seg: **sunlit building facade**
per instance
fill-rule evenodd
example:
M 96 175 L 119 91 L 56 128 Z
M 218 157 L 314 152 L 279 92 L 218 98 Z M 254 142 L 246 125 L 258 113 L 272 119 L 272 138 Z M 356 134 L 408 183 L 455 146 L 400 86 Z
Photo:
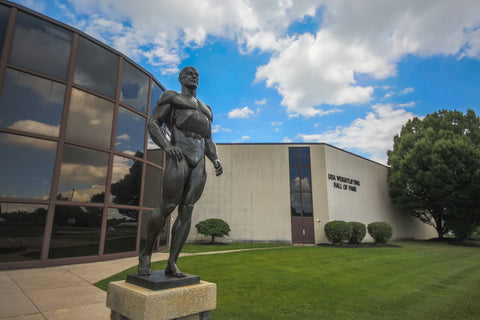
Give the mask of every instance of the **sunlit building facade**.
M 79 31 L 13 3 L 0 1 L 0 268 L 40 266 L 100 260 L 136 255 L 139 249 L 142 216 L 147 216 L 154 208 L 160 191 L 163 156 L 161 152 L 151 153 L 147 152 L 148 138 L 146 127 L 149 114 L 157 99 L 165 89 L 158 80 L 120 53 Z M 161 237 L 160 245 L 166 245 L 166 232 Z
M 149 147 L 147 122 L 155 103 L 165 89 L 157 79 L 122 54 L 81 32 L 16 4 L 0 0 L 0 269 L 35 267 L 113 259 L 137 255 L 141 246 L 145 222 L 156 207 L 161 191 L 164 151 Z M 386 221 L 394 227 L 394 238 L 426 238 L 434 236 L 433 230 L 391 206 L 386 183 L 388 167 L 325 144 L 218 144 L 218 152 L 224 167 L 224 174 L 216 178 L 212 164 L 207 163 L 209 175 L 203 195 L 195 207 L 192 226 L 188 241 L 193 242 L 209 240 L 196 232 L 194 225 L 205 218 L 221 218 L 229 224 L 232 231 L 223 241 L 240 242 L 275 242 L 311 244 L 327 241 L 323 230 L 326 222 L 334 220 L 357 221 L 366 224 L 376 221 Z M 158 250 L 168 244 L 168 224 L 159 238 Z

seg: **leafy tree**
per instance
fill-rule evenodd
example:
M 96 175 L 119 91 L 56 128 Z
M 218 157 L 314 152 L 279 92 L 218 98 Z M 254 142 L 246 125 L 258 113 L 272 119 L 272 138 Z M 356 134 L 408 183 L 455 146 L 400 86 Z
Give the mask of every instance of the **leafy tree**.
M 214 244 L 215 237 L 223 237 L 230 234 L 228 233 L 231 231 L 229 226 L 224 220 L 216 218 L 210 218 L 212 219 L 207 219 L 200 222 L 195 225 L 198 233 L 208 236 L 211 236 L 211 244 Z
M 415 118 L 407 122 L 402 128 L 400 135 L 395 135 L 393 150 L 388 150 L 388 163 L 391 167 L 387 179 L 390 195 L 394 204 L 422 221 L 435 227 L 439 238 L 443 238 L 443 234 L 449 229 L 465 231 L 469 225 L 472 232 L 474 226 L 480 224 L 480 119 L 473 110 L 468 110 L 466 114 L 456 111 L 443 110 L 428 115 L 423 119 Z

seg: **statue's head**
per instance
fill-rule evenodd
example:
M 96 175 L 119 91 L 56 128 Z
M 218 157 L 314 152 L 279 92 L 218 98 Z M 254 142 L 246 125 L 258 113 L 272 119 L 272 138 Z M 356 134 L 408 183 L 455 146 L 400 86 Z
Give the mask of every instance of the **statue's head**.
M 197 70 L 197 69 L 192 66 L 187 66 L 182 69 L 179 74 L 179 81 L 182 85 L 186 87 L 195 88 L 195 90 L 198 86 L 199 80 L 199 74 Z

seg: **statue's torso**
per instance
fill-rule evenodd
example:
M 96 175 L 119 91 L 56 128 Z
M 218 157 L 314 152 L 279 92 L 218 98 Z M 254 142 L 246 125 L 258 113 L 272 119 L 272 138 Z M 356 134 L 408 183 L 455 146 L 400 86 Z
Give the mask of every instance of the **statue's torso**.
M 172 135 L 172 143 L 180 148 L 190 164 L 194 167 L 204 157 L 205 151 L 205 139 L 210 138 L 211 132 L 211 119 L 212 115 L 210 109 L 199 100 L 189 95 L 184 94 L 180 94 L 171 101 L 172 113 L 172 122 L 170 127 Z

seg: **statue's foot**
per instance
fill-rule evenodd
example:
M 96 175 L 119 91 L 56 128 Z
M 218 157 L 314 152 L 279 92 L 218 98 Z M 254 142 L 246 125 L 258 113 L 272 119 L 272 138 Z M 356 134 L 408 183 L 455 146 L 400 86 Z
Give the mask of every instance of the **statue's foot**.
M 186 274 L 182 273 L 179 269 L 176 264 L 170 265 L 172 264 L 168 264 L 165 270 L 165 275 L 167 275 L 173 277 L 182 278 L 187 276 Z
M 139 257 L 138 272 L 138 274 L 142 276 L 146 276 L 150 275 L 152 271 L 150 268 L 150 263 L 151 265 L 150 259 L 151 261 L 151 256 L 145 255 Z

